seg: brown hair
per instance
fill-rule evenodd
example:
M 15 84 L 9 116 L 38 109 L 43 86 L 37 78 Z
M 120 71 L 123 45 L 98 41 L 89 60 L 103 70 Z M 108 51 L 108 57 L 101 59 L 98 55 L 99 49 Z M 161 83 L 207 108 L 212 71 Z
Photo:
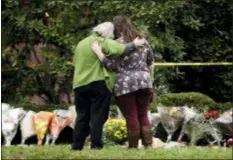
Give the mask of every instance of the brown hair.
M 140 32 L 135 29 L 137 28 L 135 28 L 127 17 L 122 15 L 118 15 L 113 18 L 114 30 L 115 37 L 118 38 L 122 36 L 123 34 L 123 38 L 126 43 L 132 42 L 136 37 L 140 37 L 140 38 L 144 37 Z

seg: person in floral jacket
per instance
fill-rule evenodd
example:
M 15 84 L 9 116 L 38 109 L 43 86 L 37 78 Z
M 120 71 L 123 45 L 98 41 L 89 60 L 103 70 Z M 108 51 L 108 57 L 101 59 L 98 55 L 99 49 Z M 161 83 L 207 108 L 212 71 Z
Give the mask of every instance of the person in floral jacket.
M 152 75 L 153 54 L 151 49 L 147 42 L 145 46 L 137 48 L 133 53 L 122 56 L 116 59 L 110 59 L 105 57 L 101 47 L 98 42 L 94 42 L 92 46 L 93 50 L 96 54 L 105 67 L 111 70 L 116 72 L 116 81 L 114 91 L 116 98 L 118 104 L 121 111 L 126 119 L 127 124 L 127 128 L 129 148 L 138 148 L 138 140 L 141 138 L 144 146 L 147 147 L 152 145 L 152 132 L 151 125 L 148 118 L 147 113 L 148 107 L 151 100 L 153 94 L 152 87 Z M 117 38 L 117 42 L 124 44 L 129 42 L 138 37 L 142 37 L 141 33 L 140 33 L 134 28 L 126 16 L 117 16 L 112 20 L 115 28 L 115 35 L 118 39 Z

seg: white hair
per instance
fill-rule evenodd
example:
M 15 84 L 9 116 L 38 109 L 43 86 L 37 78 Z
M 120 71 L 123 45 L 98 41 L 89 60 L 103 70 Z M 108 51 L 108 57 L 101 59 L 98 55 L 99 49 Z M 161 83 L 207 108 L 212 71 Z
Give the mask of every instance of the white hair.
M 97 34 L 103 37 L 113 39 L 114 37 L 114 26 L 112 22 L 106 22 L 102 23 L 93 28 L 92 32 Z

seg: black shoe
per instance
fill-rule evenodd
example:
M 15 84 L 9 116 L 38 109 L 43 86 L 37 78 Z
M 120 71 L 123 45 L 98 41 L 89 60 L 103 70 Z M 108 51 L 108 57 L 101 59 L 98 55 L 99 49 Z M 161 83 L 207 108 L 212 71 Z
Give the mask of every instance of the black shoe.
M 81 151 L 83 148 L 84 147 L 76 144 L 72 144 L 71 149 L 71 150 L 76 151 Z
M 92 150 L 99 150 L 103 149 L 103 147 L 91 147 Z
M 92 142 L 91 147 L 91 149 L 94 149 L 99 150 L 103 148 L 103 143 L 97 143 L 93 144 Z

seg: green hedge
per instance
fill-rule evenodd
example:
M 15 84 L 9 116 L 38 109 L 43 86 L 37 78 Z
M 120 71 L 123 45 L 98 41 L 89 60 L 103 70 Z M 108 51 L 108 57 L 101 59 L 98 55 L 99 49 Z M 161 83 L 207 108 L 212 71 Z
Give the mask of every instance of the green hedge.
M 73 104 L 47 104 L 41 105 L 25 104 L 10 104 L 13 106 L 17 107 L 21 107 L 25 110 L 27 111 L 30 110 L 37 112 L 42 111 L 48 111 L 52 112 L 53 110 L 60 109 L 68 109 L 68 107 L 69 107 Z
M 222 106 L 223 111 L 225 111 L 229 110 L 233 108 L 233 103 L 231 102 L 227 102 L 225 103 L 221 103 L 218 105 Z
M 158 104 L 162 104 L 166 106 L 182 106 L 186 105 L 190 107 L 194 107 L 201 110 L 207 110 L 210 108 L 212 108 L 218 105 L 215 101 L 206 95 L 196 92 L 186 92 L 182 93 L 174 93 L 164 94 L 157 97 L 155 102 L 150 105 L 150 109 L 153 111 L 155 111 Z
M 231 102 L 222 103 L 218 104 L 212 99 L 206 95 L 196 92 L 188 92 L 186 93 L 173 93 L 165 94 L 161 95 L 154 99 L 154 103 L 150 103 L 150 108 L 151 112 L 155 112 L 156 110 L 156 106 L 160 103 L 166 106 L 181 106 L 186 105 L 190 107 L 195 107 L 202 110 L 207 110 L 211 108 L 214 108 L 218 106 L 222 106 L 222 110 L 225 111 L 230 109 L 233 107 L 233 103 Z M 24 104 L 10 104 L 16 107 L 21 107 L 25 109 L 26 110 L 32 110 L 36 112 L 43 111 L 52 111 L 56 109 L 69 109 L 67 108 L 73 104 L 46 104 L 42 105 Z M 112 114 L 117 114 L 116 105 L 111 105 L 110 107 L 110 111 L 114 113 Z

